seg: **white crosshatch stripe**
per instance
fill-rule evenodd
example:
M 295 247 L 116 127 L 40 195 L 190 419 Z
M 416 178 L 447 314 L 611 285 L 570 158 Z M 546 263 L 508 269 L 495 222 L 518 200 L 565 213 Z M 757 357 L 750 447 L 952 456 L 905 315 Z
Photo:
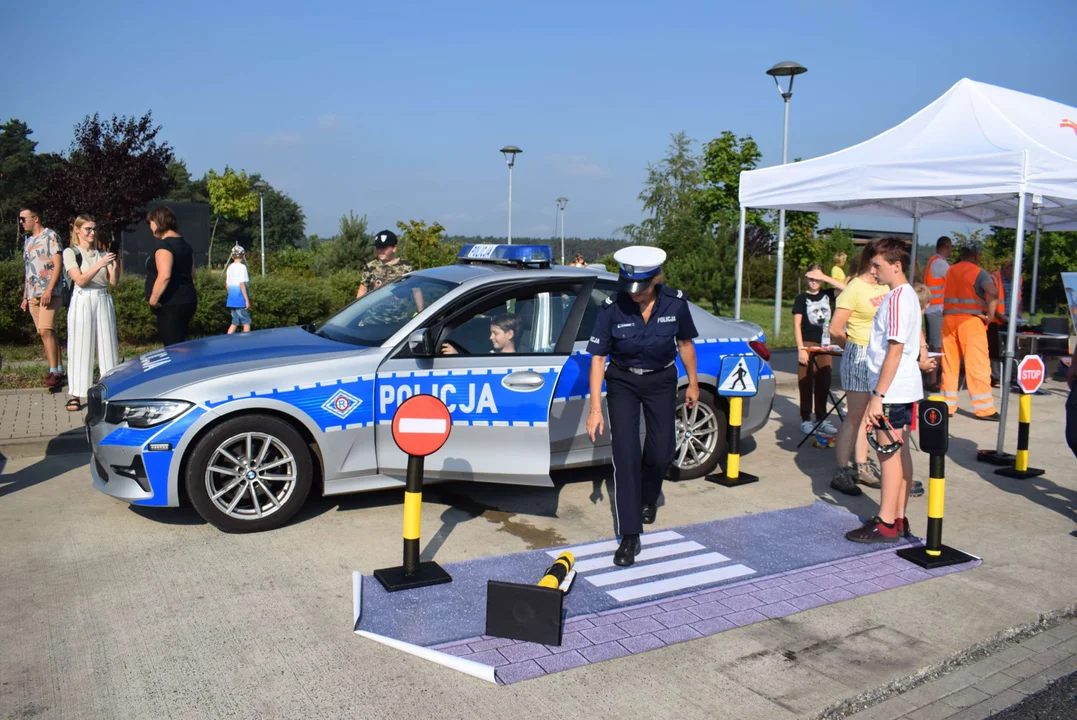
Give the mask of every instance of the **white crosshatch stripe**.
M 687 541 L 678 543 L 666 544 L 646 549 L 636 556 L 636 560 L 640 562 L 708 549 L 704 546 L 694 541 Z M 574 567 L 579 573 L 607 568 L 615 566 L 613 562 L 613 555 L 605 555 L 601 557 L 577 562 Z
M 748 575 L 755 574 L 756 570 L 741 564 L 729 566 L 652 582 L 634 585 L 606 592 L 610 596 L 619 601 L 623 602 L 680 590 Z
M 574 557 L 578 557 L 613 551 L 617 549 L 620 543 L 616 540 L 611 540 L 572 547 L 562 548 L 547 551 L 548 556 L 556 558 L 563 552 L 567 551 L 572 553 Z M 664 531 L 655 533 L 647 533 L 640 536 L 641 542 L 644 546 L 683 539 L 682 535 L 673 531 Z
M 728 557 L 716 552 L 710 552 L 658 563 L 654 563 L 617 571 L 596 574 L 585 578 L 590 584 L 598 587 L 619 584 L 680 571 L 724 563 L 730 561 Z M 641 556 L 637 556 L 638 562 Z
M 434 418 L 401 418 L 398 427 L 399 432 L 403 433 L 426 434 L 442 434 L 448 431 L 447 423 L 444 419 Z

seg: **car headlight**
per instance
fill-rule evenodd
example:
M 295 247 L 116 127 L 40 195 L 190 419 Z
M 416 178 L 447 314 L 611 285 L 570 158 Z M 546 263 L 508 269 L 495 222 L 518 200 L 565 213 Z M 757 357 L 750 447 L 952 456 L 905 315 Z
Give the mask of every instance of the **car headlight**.
M 193 404 L 185 401 L 165 400 L 152 401 L 107 402 L 105 420 L 111 424 L 127 423 L 130 428 L 148 428 L 168 422 L 178 417 L 187 411 Z

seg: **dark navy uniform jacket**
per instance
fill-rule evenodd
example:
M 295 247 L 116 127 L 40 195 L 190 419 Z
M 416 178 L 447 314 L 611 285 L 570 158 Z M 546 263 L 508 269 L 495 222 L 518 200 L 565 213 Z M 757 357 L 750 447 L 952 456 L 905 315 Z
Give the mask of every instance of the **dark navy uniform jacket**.
M 656 299 L 648 323 L 644 324 L 638 303 L 634 302 L 628 293 L 619 292 L 605 301 L 597 317 L 586 351 L 592 355 L 609 356 L 610 361 L 622 367 L 656 370 L 664 368 L 675 361 L 677 354 L 677 341 L 691 340 L 699 335 L 691 317 L 689 305 L 683 292 L 658 284 Z

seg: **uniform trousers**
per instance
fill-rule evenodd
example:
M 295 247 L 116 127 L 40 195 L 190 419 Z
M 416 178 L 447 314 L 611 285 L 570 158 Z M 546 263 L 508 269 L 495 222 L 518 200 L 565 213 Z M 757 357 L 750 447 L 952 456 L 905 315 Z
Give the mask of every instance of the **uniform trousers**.
M 944 315 L 942 341 L 942 393 L 951 416 L 956 412 L 958 401 L 958 384 L 962 359 L 964 363 L 966 384 L 975 414 L 982 417 L 989 416 L 996 412 L 991 388 L 991 370 L 988 352 L 986 327 L 979 317 L 965 314 Z
M 676 443 L 675 429 L 678 373 L 675 366 L 641 375 L 634 374 L 610 362 L 606 372 L 607 401 L 614 467 L 614 530 L 617 535 L 642 533 L 642 505 L 657 504 L 664 478 L 673 460 Z M 641 407 L 646 433 L 641 452 L 639 429 Z
M 69 394 L 73 397 L 85 398 L 92 383 L 95 353 L 102 377 L 118 365 L 120 360 L 115 312 L 112 298 L 107 289 L 74 287 L 72 291 L 72 297 L 67 316 L 67 341 Z

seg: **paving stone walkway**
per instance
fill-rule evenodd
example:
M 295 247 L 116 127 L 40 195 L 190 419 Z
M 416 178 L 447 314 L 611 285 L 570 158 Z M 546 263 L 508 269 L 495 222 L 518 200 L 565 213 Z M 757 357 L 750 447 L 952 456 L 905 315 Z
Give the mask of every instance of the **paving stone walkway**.
M 1029 696 L 1042 690 L 1054 681 L 1077 672 L 1077 619 L 1072 619 L 987 657 L 850 716 L 846 720 L 981 720 L 1020 702 Z M 1076 704 L 1070 717 L 1077 717 Z

